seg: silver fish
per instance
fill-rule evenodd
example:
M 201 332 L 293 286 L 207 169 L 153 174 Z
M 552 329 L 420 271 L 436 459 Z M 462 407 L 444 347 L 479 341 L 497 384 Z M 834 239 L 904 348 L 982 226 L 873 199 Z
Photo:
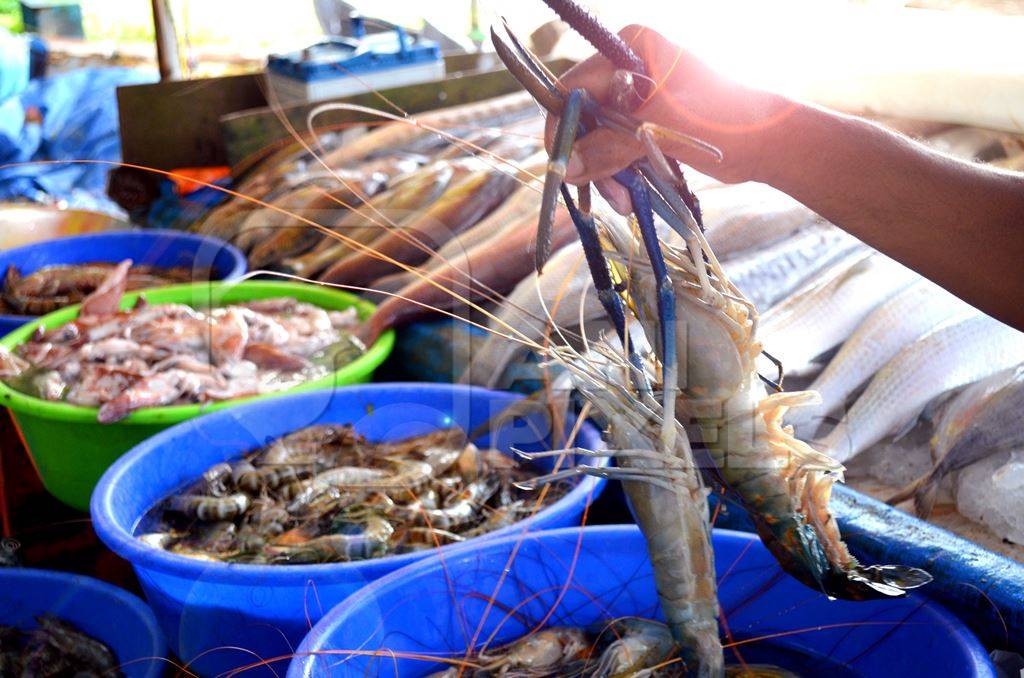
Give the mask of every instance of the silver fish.
M 765 350 L 781 361 L 786 371 L 792 373 L 806 370 L 816 357 L 845 341 L 867 316 L 878 306 L 919 278 L 917 274 L 889 258 L 876 252 L 856 251 L 817 275 L 787 299 L 766 312 L 760 319 L 759 333 Z M 765 367 L 765 374 L 770 373 L 771 367 Z
M 852 392 L 885 365 L 902 348 L 957 314 L 969 314 L 972 308 L 930 281 L 922 279 L 907 287 L 871 312 L 843 345 L 825 369 L 807 389 L 819 392 L 822 404 L 794 409 L 786 419 L 800 433 L 804 428 L 808 434 L 813 434 L 822 417 L 842 405 Z
M 1024 410 L 1024 364 L 998 372 L 967 387 L 950 401 L 936 425 L 931 444 L 935 463 L 931 471 L 890 498 L 889 503 L 897 504 L 913 496 L 916 514 L 925 519 L 931 514 L 940 482 L 949 474 L 999 452 L 1021 449 L 1024 444 L 1024 419 L 1020 418 Z
M 867 247 L 858 240 L 832 224 L 821 222 L 802 229 L 790 237 L 763 249 L 749 250 L 726 260 L 722 264 L 730 279 L 759 310 L 765 311 L 823 269 L 846 256 L 853 250 Z
M 979 313 L 965 318 L 955 318 L 900 350 L 874 377 L 840 424 L 820 442 L 825 451 L 840 462 L 847 461 L 886 436 L 902 429 L 915 420 L 929 402 L 944 393 L 988 376 L 996 372 L 1024 362 L 1024 334 L 988 316 Z
M 741 184 L 723 186 L 704 191 L 699 198 L 708 242 L 720 260 L 748 250 L 756 250 L 783 239 L 804 227 L 821 221 L 821 217 L 808 208 L 784 193 L 764 184 L 750 182 Z

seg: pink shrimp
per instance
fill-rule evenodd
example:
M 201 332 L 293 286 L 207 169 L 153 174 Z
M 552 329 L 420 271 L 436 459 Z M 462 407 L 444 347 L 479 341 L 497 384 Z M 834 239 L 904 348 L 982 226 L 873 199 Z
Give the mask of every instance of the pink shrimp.
M 114 315 L 118 312 L 121 299 L 126 289 L 128 272 L 132 264 L 132 260 L 126 259 L 118 264 L 95 290 L 83 300 L 80 308 L 79 317 L 84 318 L 104 318 Z
M 308 366 L 309 362 L 298 356 L 286 352 L 270 344 L 256 342 L 248 344 L 245 348 L 244 358 L 252 362 L 260 368 L 288 372 L 298 371 Z
M 171 369 L 139 380 L 116 396 L 103 404 L 99 409 L 97 420 L 101 423 L 112 423 L 123 419 L 133 411 L 142 408 L 169 405 L 188 393 L 196 395 L 200 392 L 200 380 L 197 374 L 178 369 Z
M 237 362 L 243 358 L 249 338 L 248 326 L 244 317 L 237 309 L 229 308 L 224 313 L 216 315 L 212 319 L 209 342 L 211 355 L 214 363 L 218 365 Z

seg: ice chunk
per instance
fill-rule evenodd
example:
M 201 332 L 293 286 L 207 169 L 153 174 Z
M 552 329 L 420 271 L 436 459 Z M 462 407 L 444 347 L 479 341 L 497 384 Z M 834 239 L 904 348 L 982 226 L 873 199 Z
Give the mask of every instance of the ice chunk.
M 962 515 L 985 525 L 1000 538 L 1019 544 L 1024 544 L 1024 451 L 1016 451 L 1010 454 L 997 454 L 980 461 L 966 468 L 960 473 L 957 490 L 957 509 Z
M 870 478 L 894 489 L 901 488 L 923 476 L 931 470 L 933 463 L 930 446 L 932 427 L 929 423 L 920 422 L 904 436 L 896 441 L 888 440 L 877 443 L 858 456 L 846 463 L 847 470 L 846 475 L 851 478 Z M 940 484 L 936 499 L 940 503 L 953 503 L 954 477 L 946 477 Z

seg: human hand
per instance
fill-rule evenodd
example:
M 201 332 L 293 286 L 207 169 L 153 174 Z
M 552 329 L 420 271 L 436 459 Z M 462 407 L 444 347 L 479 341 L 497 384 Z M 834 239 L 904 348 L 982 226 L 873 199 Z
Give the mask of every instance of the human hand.
M 720 149 L 724 158 L 719 162 L 712 154 L 670 137 L 659 138 L 659 145 L 665 154 L 718 179 L 729 183 L 758 179 L 764 167 L 765 135 L 786 119 L 797 105 L 778 95 L 746 87 L 728 79 L 650 28 L 632 25 L 618 33 L 646 64 L 653 91 L 632 113 L 632 117 L 702 140 Z M 616 209 L 625 213 L 629 205 L 625 189 L 610 177 L 644 155 L 643 145 L 634 135 L 600 127 L 577 140 L 567 167 L 566 181 L 573 184 L 594 183 Z M 560 80 L 568 88 L 584 88 L 603 104 L 608 104 L 615 66 L 598 53 L 570 69 Z M 557 117 L 548 119 L 545 141 L 550 152 Z

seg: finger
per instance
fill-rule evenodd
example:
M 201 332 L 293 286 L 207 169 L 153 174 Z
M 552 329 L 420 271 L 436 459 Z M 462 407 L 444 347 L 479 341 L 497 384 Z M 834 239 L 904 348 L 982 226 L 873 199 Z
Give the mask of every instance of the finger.
M 609 93 L 611 75 L 615 69 L 609 60 L 599 54 L 595 54 L 569 69 L 560 79 L 561 83 L 568 89 L 576 89 L 581 88 L 587 90 L 597 101 L 605 101 Z
M 569 183 L 577 184 L 591 182 L 608 177 L 621 170 L 643 155 L 643 149 L 639 142 L 631 135 L 606 128 L 597 128 L 575 142 L 565 179 Z
M 631 212 L 632 207 L 628 192 L 625 187 L 620 184 L 612 178 L 597 180 L 594 184 L 601 194 L 615 211 L 624 216 Z

